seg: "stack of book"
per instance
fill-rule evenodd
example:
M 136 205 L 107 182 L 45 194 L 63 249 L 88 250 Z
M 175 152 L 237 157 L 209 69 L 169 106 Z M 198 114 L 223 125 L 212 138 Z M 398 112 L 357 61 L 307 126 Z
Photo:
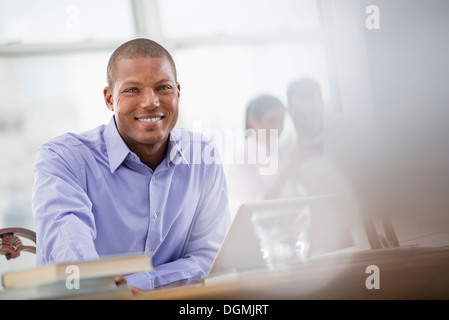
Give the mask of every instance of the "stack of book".
M 152 264 L 150 254 L 133 254 L 131 255 L 123 255 L 111 256 L 101 259 L 63 263 L 49 264 L 27 269 L 4 273 L 2 276 L 2 282 L 4 290 L 0 292 L 0 300 L 40 300 L 51 299 L 55 300 L 64 299 L 97 299 L 101 300 L 108 299 L 121 299 L 129 297 L 132 295 L 130 287 L 126 284 L 120 284 L 116 282 L 116 277 L 128 274 L 152 270 Z

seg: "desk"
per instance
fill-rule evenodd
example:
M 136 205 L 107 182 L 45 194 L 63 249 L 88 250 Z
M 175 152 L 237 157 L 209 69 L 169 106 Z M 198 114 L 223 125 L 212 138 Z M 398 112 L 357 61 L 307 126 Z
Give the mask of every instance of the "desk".
M 274 273 L 267 270 L 257 270 L 238 273 L 234 279 L 212 281 L 172 288 L 161 289 L 133 296 L 129 299 L 138 300 L 244 300 L 259 299 L 263 300 L 322 299 L 357 300 L 378 299 L 449 299 L 449 247 L 401 247 L 342 254 L 318 258 L 312 260 L 306 264 L 287 270 Z M 376 265 L 379 269 L 379 289 L 367 289 L 366 280 L 372 274 L 366 272 L 369 265 Z

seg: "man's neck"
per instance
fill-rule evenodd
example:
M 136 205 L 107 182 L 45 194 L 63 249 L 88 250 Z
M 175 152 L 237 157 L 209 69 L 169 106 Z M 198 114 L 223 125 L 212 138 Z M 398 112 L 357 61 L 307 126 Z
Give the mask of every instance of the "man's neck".
M 167 149 L 168 143 L 168 139 L 167 142 L 163 144 L 151 145 L 143 146 L 137 150 L 133 150 L 137 155 L 140 159 L 141 162 L 145 164 L 154 171 L 158 165 L 162 162 L 165 157 Z

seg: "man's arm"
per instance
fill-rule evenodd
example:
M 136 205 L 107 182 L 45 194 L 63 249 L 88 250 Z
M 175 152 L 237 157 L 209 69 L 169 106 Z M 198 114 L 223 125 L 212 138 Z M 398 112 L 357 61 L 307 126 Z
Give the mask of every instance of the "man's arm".
M 41 264 L 58 262 L 83 260 L 99 258 L 93 242 L 96 234 L 95 221 L 91 210 L 92 206 L 83 185 L 82 172 L 79 160 L 68 147 L 61 146 L 58 154 L 48 146 L 43 146 L 38 151 L 34 169 L 35 179 L 32 192 L 32 206 L 37 237 L 37 263 Z

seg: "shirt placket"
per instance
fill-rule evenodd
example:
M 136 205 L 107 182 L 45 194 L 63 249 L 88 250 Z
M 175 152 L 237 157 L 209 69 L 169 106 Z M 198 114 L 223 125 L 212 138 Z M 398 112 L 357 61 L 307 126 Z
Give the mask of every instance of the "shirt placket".
M 145 246 L 145 251 L 149 251 L 153 252 L 158 248 L 156 247 L 159 242 L 159 228 L 158 228 L 160 217 L 160 212 L 158 212 L 156 188 L 155 189 L 156 181 L 156 173 L 152 172 L 149 180 L 148 187 L 149 214 L 150 215 L 148 231 L 147 240 Z

